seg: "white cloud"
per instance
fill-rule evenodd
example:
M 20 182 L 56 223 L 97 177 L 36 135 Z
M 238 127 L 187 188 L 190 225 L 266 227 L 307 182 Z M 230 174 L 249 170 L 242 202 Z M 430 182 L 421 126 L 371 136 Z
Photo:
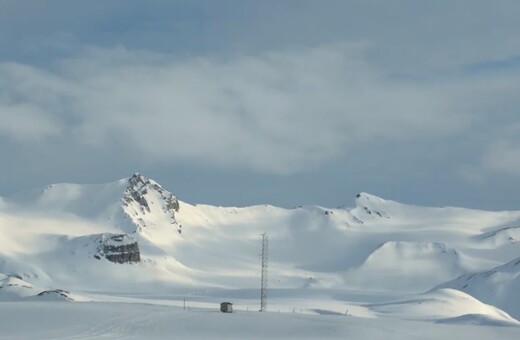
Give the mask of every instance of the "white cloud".
M 27 143 L 38 142 L 50 137 L 59 135 L 61 127 L 59 122 L 53 120 L 49 113 L 34 105 L 26 103 L 12 104 L 4 102 L 0 99 L 0 136 L 5 136 L 10 139 L 22 143 Z
M 266 53 L 255 56 L 239 56 L 225 60 L 202 58 L 187 60 L 176 60 L 165 55 L 129 51 L 121 47 L 107 50 L 89 48 L 82 57 L 62 61 L 53 73 L 18 64 L 0 64 L 0 86 L 6 99 L 19 109 L 16 119 L 1 113 L 0 122 L 7 121 L 0 134 L 27 136 L 42 138 L 60 133 L 77 143 L 97 147 L 108 147 L 127 151 L 131 150 L 152 162 L 195 162 L 228 168 L 246 168 L 269 173 L 295 173 L 316 166 L 340 156 L 365 142 L 406 141 L 428 138 L 440 138 L 468 129 L 474 118 L 469 107 L 459 105 L 456 92 L 465 86 L 458 84 L 429 85 L 387 79 L 364 62 L 362 45 L 328 45 L 323 47 Z M 63 130 L 56 120 L 67 127 Z

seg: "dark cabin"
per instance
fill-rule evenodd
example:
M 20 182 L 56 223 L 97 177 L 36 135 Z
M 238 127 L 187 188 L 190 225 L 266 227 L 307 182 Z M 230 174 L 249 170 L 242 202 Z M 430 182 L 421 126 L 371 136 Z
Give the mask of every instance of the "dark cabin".
M 224 313 L 232 313 L 233 311 L 233 304 L 229 302 L 222 302 L 220 305 L 220 311 Z

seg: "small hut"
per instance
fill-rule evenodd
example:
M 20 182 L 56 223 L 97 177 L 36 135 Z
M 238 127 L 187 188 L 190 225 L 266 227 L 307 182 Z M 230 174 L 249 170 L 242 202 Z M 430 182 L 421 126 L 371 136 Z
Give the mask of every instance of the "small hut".
M 232 313 L 233 311 L 233 304 L 229 302 L 222 302 L 220 305 L 220 311 L 224 313 Z

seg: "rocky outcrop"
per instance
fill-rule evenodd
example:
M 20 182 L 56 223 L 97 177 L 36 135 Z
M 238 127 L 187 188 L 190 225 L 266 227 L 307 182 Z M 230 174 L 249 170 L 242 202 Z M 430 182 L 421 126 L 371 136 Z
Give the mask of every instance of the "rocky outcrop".
M 153 225 L 156 220 L 154 216 L 161 216 L 162 221 L 169 224 L 176 229 L 180 235 L 182 232 L 182 228 L 177 222 L 175 214 L 179 211 L 180 206 L 176 196 L 169 192 L 156 182 L 150 179 L 145 177 L 139 173 L 136 173 L 128 179 L 128 185 L 121 200 L 123 210 L 127 217 L 132 220 L 139 233 Z M 151 215 L 153 218 L 150 220 Z
M 70 296 L 70 292 L 64 290 L 58 289 L 54 290 L 49 290 L 43 291 L 40 293 L 36 295 L 40 297 L 47 296 L 56 296 L 64 299 L 67 300 L 73 301 L 74 299 Z
M 137 240 L 136 238 L 127 234 L 102 234 L 99 241 L 100 242 L 97 254 L 93 257 L 100 259 L 103 257 L 112 262 L 121 264 L 126 263 L 133 263 L 140 262 L 140 252 Z
M 125 191 L 125 195 L 123 201 L 127 205 L 133 202 L 138 203 L 142 209 L 142 212 L 151 212 L 150 207 L 146 197 L 145 197 L 149 190 L 155 190 L 164 200 L 166 204 L 165 208 L 171 211 L 173 216 L 173 212 L 178 212 L 179 208 L 179 203 L 176 197 L 171 193 L 166 190 L 156 182 L 143 176 L 139 173 L 136 173 L 128 179 L 129 185 Z
M 13 287 L 19 287 L 23 288 L 32 289 L 33 285 L 23 280 L 21 276 L 19 275 L 8 275 L 2 278 L 0 277 L 0 289 L 4 288 Z M 0 274 L 0 276 L 4 275 Z
M 381 210 L 384 205 L 385 207 L 386 201 L 376 196 L 371 195 L 366 193 L 360 193 L 356 195 L 356 208 L 350 211 L 353 215 L 355 217 L 362 223 L 368 219 L 372 220 L 382 218 L 390 219 L 390 215 L 385 211 Z

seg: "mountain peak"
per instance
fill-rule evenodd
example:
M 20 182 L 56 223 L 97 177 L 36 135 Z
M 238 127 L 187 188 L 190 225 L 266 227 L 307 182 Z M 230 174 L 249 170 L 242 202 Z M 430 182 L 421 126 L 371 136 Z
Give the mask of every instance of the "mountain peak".
M 363 192 L 356 195 L 356 208 L 351 211 L 353 214 L 355 216 L 361 220 L 363 220 L 370 216 L 375 217 L 381 217 L 390 218 L 388 214 L 384 211 L 385 205 L 386 200 L 376 196 Z
M 128 178 L 129 187 L 136 188 L 141 188 L 144 186 L 149 186 L 158 187 L 164 190 L 158 183 L 151 179 L 145 176 L 138 172 L 135 172 L 132 176 Z
M 377 196 L 365 192 L 361 192 L 356 195 L 356 202 L 365 202 L 369 201 L 374 202 L 381 202 L 385 201 L 385 200 Z
M 128 180 L 128 184 L 125 190 L 122 198 L 123 208 L 126 214 L 133 222 L 137 226 L 138 231 L 142 231 L 147 227 L 155 225 L 157 216 L 164 216 L 168 219 L 168 224 L 172 224 L 177 225 L 175 214 L 179 209 L 179 203 L 175 195 L 165 189 L 157 182 L 144 176 L 136 171 Z M 179 225 L 177 232 L 181 233 Z

